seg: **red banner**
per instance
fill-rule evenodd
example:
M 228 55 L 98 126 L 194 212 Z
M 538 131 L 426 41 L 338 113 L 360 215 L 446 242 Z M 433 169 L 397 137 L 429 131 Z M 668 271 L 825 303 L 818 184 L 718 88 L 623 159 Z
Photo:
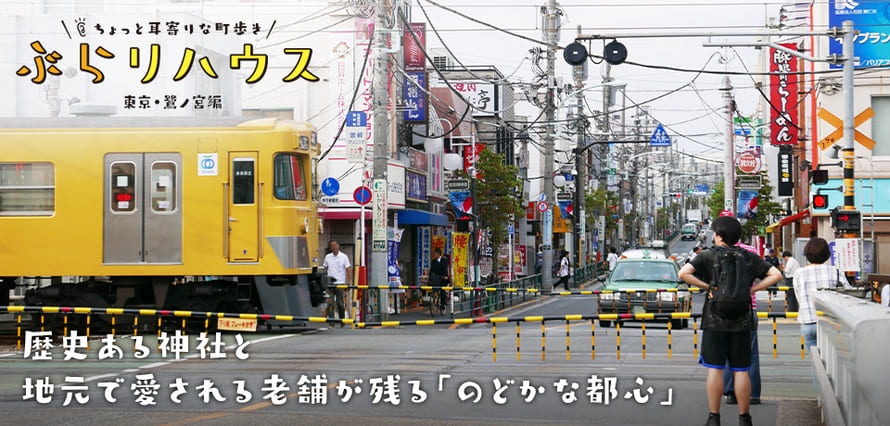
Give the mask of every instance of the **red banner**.
M 480 144 L 476 143 L 475 146 L 475 150 L 468 146 L 464 147 L 464 169 L 466 173 L 470 174 L 470 170 L 473 166 L 478 161 L 482 151 L 485 149 L 485 144 Z M 478 171 L 475 177 L 479 177 Z
M 425 23 L 412 23 L 410 31 L 406 30 L 403 37 L 404 55 L 404 71 L 424 71 L 425 67 L 425 56 L 422 49 L 425 47 Z M 415 41 L 415 37 L 410 34 L 414 33 L 419 44 Z
M 771 145 L 796 145 L 798 141 L 798 115 L 797 111 L 798 101 L 798 77 L 795 73 L 798 69 L 798 59 L 787 52 L 770 48 L 770 72 L 775 74 L 770 75 L 771 130 Z M 779 45 L 794 50 L 798 49 L 795 43 L 788 43 Z

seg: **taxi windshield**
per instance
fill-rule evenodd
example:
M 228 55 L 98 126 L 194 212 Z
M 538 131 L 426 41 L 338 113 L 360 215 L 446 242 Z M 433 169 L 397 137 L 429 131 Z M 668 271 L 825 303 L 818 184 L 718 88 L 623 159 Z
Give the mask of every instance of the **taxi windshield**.
M 676 270 L 670 263 L 641 261 L 639 262 L 619 262 L 611 276 L 611 281 L 645 281 L 668 282 L 675 282 L 678 280 Z

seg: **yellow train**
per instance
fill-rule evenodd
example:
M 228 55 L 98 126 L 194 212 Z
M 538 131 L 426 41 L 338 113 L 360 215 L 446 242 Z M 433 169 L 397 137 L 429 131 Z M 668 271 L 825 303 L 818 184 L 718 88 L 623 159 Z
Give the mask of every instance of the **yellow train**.
M 319 314 L 324 296 L 319 272 L 317 206 L 313 198 L 314 164 L 319 149 L 315 131 L 308 125 L 272 119 L 224 118 L 220 119 L 79 117 L 71 119 L 0 119 L 0 277 L 38 276 L 77 277 L 71 282 L 27 291 L 25 304 L 35 305 L 143 307 L 205 311 L 260 312 L 303 316 Z

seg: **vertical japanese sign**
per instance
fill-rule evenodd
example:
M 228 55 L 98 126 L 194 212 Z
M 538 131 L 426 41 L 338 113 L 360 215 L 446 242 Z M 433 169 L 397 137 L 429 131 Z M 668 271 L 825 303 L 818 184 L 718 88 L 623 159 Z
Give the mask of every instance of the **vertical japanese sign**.
M 429 277 L 429 270 L 431 263 L 432 239 L 432 232 L 431 227 L 427 226 L 417 227 L 417 269 L 418 285 L 427 285 Z
M 355 42 L 353 34 L 351 33 L 335 33 L 331 35 L 331 48 L 334 58 L 331 69 L 333 75 L 329 84 L 330 98 L 334 106 L 334 110 L 337 126 L 346 119 L 351 98 L 351 94 L 354 89 L 355 84 L 354 75 L 354 46 Z
M 552 234 L 553 224 L 553 209 L 548 209 L 543 213 L 542 236 L 543 234 L 542 240 L 543 250 L 550 250 L 552 247 L 553 238 Z
M 526 270 L 527 260 L 527 249 L 525 245 L 517 245 L 514 249 L 514 273 L 518 275 L 524 275 Z
M 841 272 L 856 272 L 860 271 L 860 261 L 861 253 L 858 239 L 839 239 L 834 240 L 835 265 Z
M 478 163 L 481 153 L 485 148 L 485 144 L 480 144 L 476 143 L 474 147 L 464 147 L 464 169 L 469 175 L 472 168 Z M 477 172 L 475 177 L 479 177 L 478 172 Z
M 403 91 L 403 101 L 405 105 L 405 109 L 403 113 L 404 122 L 417 123 L 427 122 L 428 111 L 425 93 L 426 87 L 426 74 L 421 70 L 416 72 L 408 72 L 404 82 Z
M 365 138 L 365 132 L 367 124 L 367 118 L 365 112 L 361 111 L 350 111 L 346 117 L 346 134 L 347 138 L 346 147 L 346 161 L 349 163 L 362 163 L 365 158 L 365 153 L 367 146 L 367 142 Z
M 411 23 L 410 30 L 406 30 L 403 37 L 404 67 L 405 71 L 423 71 L 425 68 L 425 57 L 423 50 L 425 43 L 425 23 Z M 414 35 L 412 37 L 412 31 Z
M 388 231 L 387 245 L 388 257 L 388 264 L 387 268 L 388 284 L 391 286 L 401 286 L 400 269 L 398 261 L 400 242 L 404 229 L 390 228 Z
M 798 141 L 798 118 L 797 114 L 798 98 L 798 78 L 796 74 L 798 59 L 787 52 L 770 48 L 770 72 L 775 74 L 770 74 L 771 134 L 771 144 L 776 145 L 796 145 Z M 789 49 L 796 50 L 796 44 L 792 43 L 779 45 Z
M 386 244 L 387 239 L 386 230 L 387 213 L 386 202 L 387 187 L 386 180 L 382 179 L 375 179 L 372 184 L 373 215 L 372 216 L 373 227 L 372 232 L 372 247 L 373 251 L 382 252 L 386 251 Z
M 793 196 L 793 161 L 791 151 L 780 150 L 778 157 L 779 172 L 778 193 L 779 196 Z
M 468 233 L 453 233 L 453 239 L 452 248 L 453 252 L 452 263 L 452 286 L 466 286 L 467 282 L 468 250 L 470 237 Z

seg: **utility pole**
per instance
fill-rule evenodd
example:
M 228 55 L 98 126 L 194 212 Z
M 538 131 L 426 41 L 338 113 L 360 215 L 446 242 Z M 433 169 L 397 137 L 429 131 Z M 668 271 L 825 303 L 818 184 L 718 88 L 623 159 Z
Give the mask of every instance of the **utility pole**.
M 372 85 L 373 145 L 373 185 L 376 198 L 381 192 L 385 195 L 388 184 L 386 174 L 389 155 L 388 148 L 390 122 L 388 115 L 389 94 L 388 89 L 389 58 L 388 53 L 388 34 L 384 17 L 389 14 L 389 0 L 378 0 L 376 9 L 374 35 L 375 54 Z M 387 285 L 387 273 L 388 259 L 386 231 L 388 216 L 388 210 L 385 200 L 376 200 L 372 222 L 373 228 L 373 242 L 371 260 L 371 286 Z M 388 317 L 387 297 L 378 293 L 378 307 L 382 321 Z M 382 185 L 382 192 L 378 189 Z
M 547 6 L 541 9 L 544 15 L 543 23 L 544 38 L 547 43 L 547 69 L 545 111 L 546 126 L 545 135 L 544 193 L 546 201 L 551 204 L 550 208 L 544 213 L 545 217 L 544 224 L 542 231 L 543 241 L 542 271 L 543 275 L 542 289 L 546 291 L 552 290 L 553 283 L 552 270 L 551 266 L 553 262 L 553 231 L 552 227 L 553 207 L 558 208 L 554 194 L 553 185 L 555 121 L 555 102 L 556 90 L 555 67 L 556 45 L 558 41 L 560 22 L 560 14 L 556 0 L 549 0 Z M 551 219 L 547 220 L 548 215 Z
M 727 118 L 726 138 L 724 148 L 724 210 L 728 210 L 735 216 L 736 211 L 734 207 L 735 181 L 734 173 L 735 171 L 734 156 L 733 102 L 731 90 L 732 90 L 729 77 L 725 75 L 724 79 L 723 94 L 726 104 L 728 119 Z
M 586 265 L 586 221 L 585 212 L 586 194 L 585 187 L 587 162 L 583 160 L 587 157 L 586 151 L 581 151 L 585 144 L 586 128 L 583 107 L 584 100 L 583 87 L 587 74 L 587 61 L 580 65 L 573 67 L 573 75 L 575 79 L 577 103 L 577 141 L 575 151 L 575 167 L 576 171 L 574 205 L 574 230 L 577 242 L 575 265 L 578 269 Z M 581 25 L 578 25 L 578 34 L 581 35 Z

